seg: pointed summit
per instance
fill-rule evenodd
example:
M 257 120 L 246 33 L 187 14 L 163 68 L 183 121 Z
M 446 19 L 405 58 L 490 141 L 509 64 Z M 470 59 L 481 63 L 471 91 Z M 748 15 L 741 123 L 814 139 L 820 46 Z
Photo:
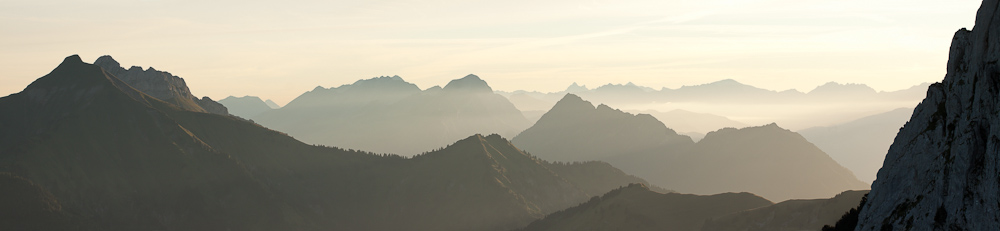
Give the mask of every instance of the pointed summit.
M 567 94 L 547 112 L 531 127 L 523 131 L 511 141 L 516 145 L 543 159 L 559 161 L 577 161 L 610 160 L 624 154 L 636 153 L 662 147 L 689 147 L 693 142 L 690 137 L 679 135 L 651 116 L 645 114 L 635 115 L 601 104 L 596 107 L 591 103 L 573 94 Z
M 24 92 L 28 92 L 36 100 L 47 101 L 52 99 L 52 97 L 71 97 L 70 95 L 60 95 L 63 94 L 77 94 L 76 96 L 72 96 L 73 101 L 82 100 L 88 95 L 92 95 L 109 85 L 114 88 L 118 88 L 135 99 L 140 94 L 123 82 L 109 75 L 99 67 L 95 65 L 84 63 L 78 55 L 72 55 L 65 58 L 52 72 L 34 81 L 26 87 Z M 37 89 L 43 89 L 34 93 Z
M 573 82 L 565 91 L 565 92 L 570 93 L 575 93 L 587 91 L 590 90 L 585 86 L 587 85 L 579 85 L 575 82 Z
M 595 106 L 590 102 L 583 99 L 575 94 L 568 93 L 555 104 L 549 112 L 568 112 L 575 113 L 583 111 L 595 110 Z
M 491 87 L 485 81 L 481 79 L 477 76 L 473 74 L 470 74 L 462 78 L 450 81 L 442 90 L 449 91 L 461 91 L 483 93 L 492 93 L 493 91 Z
M 83 63 L 83 62 L 79 55 L 75 54 L 70 56 L 69 56 L 64 59 L 63 63 Z
M 282 107 L 270 99 L 267 99 L 265 102 L 266 105 L 272 109 L 277 109 Z
M 119 67 L 121 66 L 119 62 L 118 62 L 113 58 L 109 55 L 105 55 L 100 57 L 93 63 L 96 65 L 104 67 Z

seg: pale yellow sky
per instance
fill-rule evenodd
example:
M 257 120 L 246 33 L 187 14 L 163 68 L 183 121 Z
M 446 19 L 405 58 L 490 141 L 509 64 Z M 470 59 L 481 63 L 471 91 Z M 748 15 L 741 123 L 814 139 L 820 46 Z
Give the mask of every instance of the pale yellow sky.
M 961 27 L 971 28 L 980 1 L 966 0 L 709 0 L 525 1 L 386 0 L 380 1 L 237 1 L 151 0 L 109 1 L 22 1 L 0 0 L 0 88 L 0 95 L 15 93 L 56 66 L 66 55 L 79 54 L 88 62 L 109 53 L 125 66 L 151 66 L 184 77 L 196 95 L 220 99 L 230 95 L 256 95 L 283 104 L 318 85 L 332 87 L 375 76 L 398 75 L 424 89 L 473 72 L 482 77 L 496 90 L 560 91 L 574 81 L 592 87 L 610 83 L 634 83 L 655 88 L 699 84 L 730 78 L 744 83 L 773 90 L 797 89 L 805 92 L 826 82 L 865 83 L 879 90 L 895 90 L 942 79 L 952 34 Z

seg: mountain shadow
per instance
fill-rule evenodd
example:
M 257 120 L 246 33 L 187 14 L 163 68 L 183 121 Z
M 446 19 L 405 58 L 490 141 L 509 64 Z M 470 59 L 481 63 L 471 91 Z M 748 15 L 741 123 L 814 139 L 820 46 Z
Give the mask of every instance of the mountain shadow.
M 450 81 L 444 88 L 436 87 L 422 91 L 416 86 L 397 76 L 372 78 L 334 88 L 317 88 L 300 96 L 282 108 L 264 113 L 251 119 L 270 128 L 285 132 L 308 143 L 367 150 L 382 153 L 394 153 L 408 156 L 444 146 L 451 142 L 475 133 L 488 134 L 495 133 L 510 137 L 531 125 L 528 121 L 505 97 L 493 93 L 485 81 L 474 75 Z
M 521 151 L 498 135 L 468 137 L 448 147 L 411 158 L 304 144 L 284 134 L 234 117 L 189 110 L 153 97 L 132 87 L 98 66 L 84 63 L 75 55 L 67 58 L 49 74 L 36 80 L 21 92 L 0 98 L 0 111 L 13 112 L 0 114 L 0 171 L 16 175 L 14 184 L 26 186 L 6 195 L 30 199 L 25 208 L 39 208 L 44 212 L 18 221 L 56 221 L 68 216 L 66 224 L 78 230 L 508 230 L 521 227 L 544 215 L 585 201 L 590 197 L 630 183 L 647 183 L 602 163 L 555 164 L 540 160 Z M 22 222 L 13 225 L 32 225 L 38 223 Z
M 551 214 L 540 220 L 533 222 L 520 231 L 554 231 L 565 230 L 569 231 L 602 230 L 632 230 L 636 231 L 651 230 L 663 230 L 694 231 L 701 230 L 702 226 L 706 221 L 728 214 L 774 204 L 772 202 L 758 196 L 748 193 L 726 193 L 708 196 L 672 193 L 660 193 L 654 192 L 641 184 L 633 184 L 609 192 L 599 197 L 593 197 L 587 202 L 571 208 Z

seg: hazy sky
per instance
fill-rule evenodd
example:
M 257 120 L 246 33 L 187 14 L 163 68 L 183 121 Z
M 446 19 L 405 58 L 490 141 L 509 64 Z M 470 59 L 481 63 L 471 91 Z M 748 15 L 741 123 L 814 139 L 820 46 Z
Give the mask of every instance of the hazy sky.
M 867 84 L 879 90 L 896 90 L 943 78 L 952 33 L 963 27 L 971 28 L 980 1 L 966 0 L 701 0 L 533 1 L 522 0 L 492 1 L 414 0 L 351 1 L 140 0 L 120 1 L 94 1 L 0 0 L 0 95 L 15 93 L 56 66 L 66 55 L 79 54 L 88 62 L 109 53 L 125 66 L 151 66 L 185 78 L 195 95 L 220 99 L 229 95 L 257 95 L 283 104 L 318 85 L 331 87 L 381 75 L 399 75 L 425 89 L 474 72 L 498 90 L 560 91 L 574 81 L 593 87 L 603 84 L 631 82 L 656 88 L 698 84 L 729 78 L 764 88 L 809 90 L 828 81 Z

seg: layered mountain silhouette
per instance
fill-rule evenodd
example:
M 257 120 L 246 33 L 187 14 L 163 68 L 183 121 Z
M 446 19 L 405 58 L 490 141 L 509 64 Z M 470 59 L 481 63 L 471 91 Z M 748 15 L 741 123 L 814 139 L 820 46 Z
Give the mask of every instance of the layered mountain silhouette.
M 528 231 L 543 230 L 547 231 L 612 230 L 662 230 L 695 231 L 700 230 L 706 221 L 729 214 L 774 204 L 772 202 L 758 196 L 748 193 L 726 193 L 708 196 L 672 193 L 657 193 L 640 184 L 633 184 L 628 186 L 614 190 L 600 197 L 595 197 L 581 205 L 551 214 L 540 220 L 534 222 L 520 230 Z
M 1000 0 L 984 0 L 980 6 L 973 30 L 960 29 L 954 35 L 947 65 L 947 73 L 941 82 L 931 85 L 926 93 L 926 97 L 913 111 L 912 117 L 901 129 L 890 147 L 867 200 L 861 209 L 856 230 L 1000 230 L 1000 158 L 1000 110 L 1000 67 L 997 63 L 1000 53 L 996 48 L 1000 46 Z
M 867 185 L 858 180 L 854 175 L 801 136 L 774 124 L 739 129 L 727 128 L 708 133 L 705 138 L 696 143 L 686 136 L 678 135 L 651 116 L 643 114 L 634 115 L 602 105 L 597 107 L 569 93 L 534 125 L 511 140 L 518 146 L 540 158 L 564 161 L 576 161 L 597 160 L 606 161 L 628 173 L 642 177 L 655 184 L 685 193 L 710 194 L 729 192 L 750 192 L 775 201 L 794 199 L 829 198 L 843 191 L 855 189 L 866 189 Z
M 881 168 L 886 153 L 900 129 L 910 117 L 913 112 L 913 108 L 900 108 L 894 110 L 831 126 L 815 127 L 797 131 L 804 137 L 822 150 L 843 166 L 849 168 L 861 181 L 870 182 L 874 181 L 879 168 Z
M 275 109 L 257 96 L 248 96 L 238 97 L 230 96 L 218 101 L 220 103 L 228 108 L 230 114 L 244 118 L 251 118 L 265 112 Z
M 826 225 L 833 225 L 846 213 L 857 206 L 862 199 L 868 192 L 866 189 L 859 191 L 846 191 L 828 199 L 814 199 L 804 200 L 800 199 L 784 201 L 776 204 L 726 215 L 707 221 L 701 231 L 737 231 L 758 230 L 781 231 L 819 230 Z
M 603 104 L 596 106 L 573 94 L 568 94 L 532 126 L 511 140 L 518 146 L 546 160 L 564 161 L 603 160 L 618 156 L 639 153 L 655 152 L 670 147 L 685 147 L 693 143 L 689 137 L 679 135 L 648 114 L 635 115 L 611 108 Z
M 493 93 L 485 81 L 474 75 L 469 75 L 460 79 L 453 80 L 444 87 L 435 87 L 422 91 L 416 85 L 406 82 L 398 76 L 372 78 L 334 88 L 317 88 L 300 96 L 282 108 L 264 113 L 251 119 L 267 127 L 287 133 L 305 142 L 386 153 L 412 155 L 444 146 L 453 141 L 475 133 L 490 134 L 495 133 L 510 137 L 530 126 L 529 120 L 504 97 Z
M 155 98 L 171 103 L 186 110 L 201 111 L 223 115 L 229 115 L 227 108 L 207 97 L 199 99 L 193 95 L 183 79 L 166 72 L 157 70 L 151 67 L 145 70 L 138 66 L 133 66 L 128 69 L 123 68 L 119 63 L 110 56 L 101 56 L 94 63 L 130 86 Z
M 32 83 L 21 92 L 0 98 L 0 110 L 13 113 L 0 113 L 0 169 L 11 175 L 0 180 L 21 187 L 0 189 L 41 215 L 15 220 L 6 227 L 33 227 L 39 223 L 64 224 L 80 229 L 115 230 L 507 230 L 521 227 L 548 213 L 564 209 L 623 185 L 646 182 L 603 163 L 556 164 L 540 160 L 521 151 L 497 135 L 467 137 L 447 147 L 410 158 L 304 144 L 286 135 L 234 117 L 213 114 L 163 101 L 134 88 L 99 66 L 85 63 L 76 55 L 66 58 L 56 69 Z

